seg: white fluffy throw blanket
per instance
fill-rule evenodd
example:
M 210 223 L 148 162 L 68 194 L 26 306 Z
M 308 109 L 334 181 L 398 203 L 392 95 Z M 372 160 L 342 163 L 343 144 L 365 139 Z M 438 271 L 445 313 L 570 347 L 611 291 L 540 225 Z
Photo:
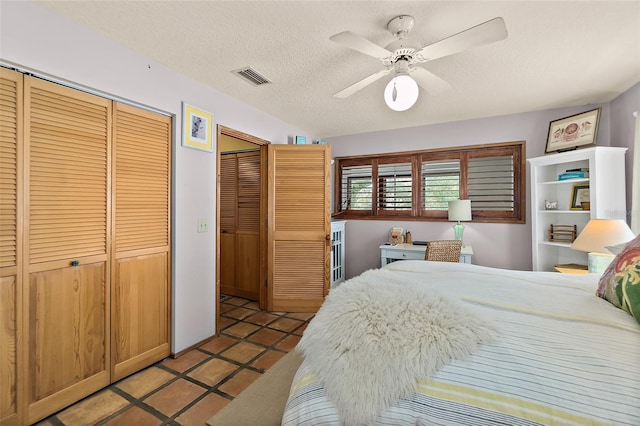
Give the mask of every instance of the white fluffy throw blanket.
M 457 301 L 449 300 L 421 288 L 419 282 L 400 282 L 391 270 L 369 270 L 332 290 L 315 317 L 310 323 L 297 347 L 304 355 L 305 361 L 323 384 L 329 399 L 334 403 L 339 414 L 346 425 L 360 425 L 368 423 L 388 407 L 417 389 L 417 378 L 426 378 L 453 359 L 461 359 L 472 352 L 479 344 L 490 341 L 496 334 L 496 324 L 484 320 Z

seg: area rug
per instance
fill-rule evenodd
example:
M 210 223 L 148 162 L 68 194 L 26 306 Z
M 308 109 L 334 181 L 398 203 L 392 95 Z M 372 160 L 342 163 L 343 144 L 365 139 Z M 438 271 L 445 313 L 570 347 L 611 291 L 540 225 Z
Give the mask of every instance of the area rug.
M 280 426 L 293 378 L 303 359 L 299 353 L 290 352 L 270 368 L 258 379 L 236 397 L 225 407 L 206 422 L 208 426 Z
M 416 390 L 418 378 L 426 378 L 453 359 L 462 359 L 476 349 L 479 344 L 492 340 L 497 334 L 496 324 L 482 318 L 474 311 L 460 302 L 448 299 L 423 289 L 418 281 L 402 281 L 390 270 L 370 270 L 357 277 L 343 283 L 331 292 L 316 315 L 310 323 L 297 347 L 304 355 L 305 361 L 323 384 L 327 396 L 335 405 L 339 415 L 346 425 L 368 424 L 379 413 Z

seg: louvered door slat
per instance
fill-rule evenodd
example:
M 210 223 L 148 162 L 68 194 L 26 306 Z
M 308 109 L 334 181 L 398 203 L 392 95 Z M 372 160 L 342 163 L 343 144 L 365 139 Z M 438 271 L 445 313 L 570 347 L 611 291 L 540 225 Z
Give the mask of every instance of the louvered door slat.
M 158 115 L 143 114 L 130 109 L 119 107 L 116 115 L 115 136 L 116 140 L 115 151 L 115 252 L 143 249 L 153 247 L 164 247 L 169 245 L 169 205 L 170 191 L 168 178 L 170 167 L 169 153 L 170 129 L 170 118 Z
M 221 232 L 232 233 L 236 233 L 237 186 L 237 154 L 226 154 L 220 156 L 220 173 L 219 178 L 220 184 L 219 188 L 220 206 L 220 224 Z
M 275 200 L 275 225 L 277 230 L 303 231 L 310 229 L 323 229 L 326 216 L 324 209 L 325 201 L 324 197 L 325 185 L 324 158 L 300 155 L 293 151 L 289 153 L 280 153 L 278 161 L 279 195 Z
M 259 233 L 260 207 L 260 189 L 261 184 L 260 175 L 260 151 L 238 154 L 238 230 Z
M 279 279 L 273 290 L 274 298 L 294 302 L 298 299 L 307 299 L 311 298 L 322 299 L 324 295 L 324 268 L 322 262 L 309 262 L 305 260 L 307 253 L 322 253 L 324 246 L 324 241 L 287 241 L 285 242 L 276 242 L 275 250 L 274 273 Z M 300 267 L 300 262 L 304 262 L 304 268 Z
M 0 325 L 0 424 L 21 424 L 18 415 L 18 391 L 19 363 L 18 358 L 19 326 L 18 309 L 20 289 L 22 284 L 19 258 L 21 231 L 18 227 L 18 219 L 21 213 L 18 191 L 19 181 L 19 150 L 22 146 L 22 121 L 18 113 L 22 110 L 22 75 L 0 67 Z
M 29 195 L 30 220 L 29 251 L 31 263 L 54 259 L 63 259 L 82 256 L 88 253 L 106 253 L 107 211 L 107 163 L 110 116 L 109 101 L 98 98 L 87 99 L 37 86 L 32 88 L 30 98 Z M 89 227 L 89 231 L 76 228 L 75 224 L 83 224 Z
M 0 139 L 0 216 L 2 220 L 0 224 L 3 237 L 2 242 L 2 250 L 0 254 L 0 268 L 16 266 L 17 260 L 17 166 L 18 128 L 19 82 L 13 73 L 4 71 L 0 76 L 0 135 L 3 135 Z

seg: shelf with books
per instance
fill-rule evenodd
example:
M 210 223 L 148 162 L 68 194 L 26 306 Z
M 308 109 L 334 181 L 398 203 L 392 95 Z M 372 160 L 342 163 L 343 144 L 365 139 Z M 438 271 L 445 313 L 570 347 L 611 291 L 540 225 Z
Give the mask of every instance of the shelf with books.
M 550 241 L 548 233 L 551 225 L 576 225 L 578 235 L 591 218 L 625 218 L 626 211 L 625 174 L 625 156 L 626 148 L 608 147 L 593 147 L 555 154 L 529 159 L 531 191 L 532 255 L 532 269 L 538 271 L 553 271 L 555 265 L 572 263 L 586 264 L 586 253 L 571 250 L 571 243 Z M 588 172 L 588 177 L 559 180 L 559 176 L 564 173 Z M 583 200 L 588 208 L 581 207 Z

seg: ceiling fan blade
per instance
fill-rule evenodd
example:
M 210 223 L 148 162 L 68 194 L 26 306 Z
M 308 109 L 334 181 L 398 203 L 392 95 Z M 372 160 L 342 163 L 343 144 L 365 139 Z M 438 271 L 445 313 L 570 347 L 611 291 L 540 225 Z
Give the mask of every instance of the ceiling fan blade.
M 410 69 L 410 75 L 417 83 L 421 87 L 428 93 L 435 96 L 451 88 L 451 85 L 439 77 L 423 68 L 419 67 L 414 67 Z
M 366 55 L 374 57 L 379 59 L 386 58 L 392 55 L 393 53 L 382 47 L 350 31 L 344 31 L 330 37 L 330 40 L 343 45 Z
M 504 21 L 501 17 L 498 17 L 478 25 L 439 41 L 424 47 L 415 54 L 417 62 L 424 62 L 432 60 L 457 53 L 507 38 L 508 33 Z
M 388 74 L 392 69 L 384 69 L 373 74 L 361 80 L 338 92 L 333 95 L 334 97 L 343 99 L 351 95 Z

